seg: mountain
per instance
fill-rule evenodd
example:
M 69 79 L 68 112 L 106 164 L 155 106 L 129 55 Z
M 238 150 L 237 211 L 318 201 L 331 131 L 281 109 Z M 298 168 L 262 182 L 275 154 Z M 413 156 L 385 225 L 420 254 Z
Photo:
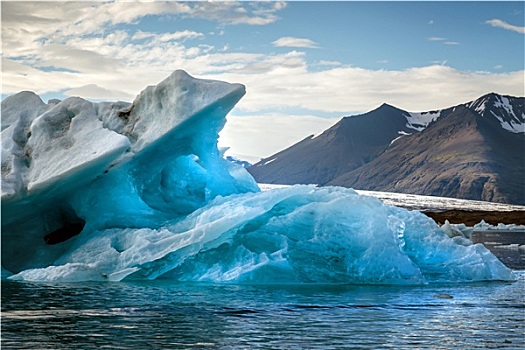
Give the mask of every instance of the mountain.
M 399 136 L 398 132 L 409 133 L 415 131 L 408 128 L 404 111 L 385 104 L 374 111 L 354 117 L 346 117 L 317 137 L 311 135 L 298 143 L 268 158 L 262 160 L 251 167 L 249 171 L 259 183 L 277 183 L 282 184 L 313 183 L 320 184 L 325 183 L 359 167 L 374 159 L 386 149 L 392 140 Z
M 310 137 L 252 166 L 249 171 L 258 182 L 291 184 L 296 183 L 314 183 L 322 185 L 336 185 L 366 190 L 386 191 L 482 200 L 506 203 L 525 204 L 525 97 L 502 96 L 492 93 L 471 102 L 442 110 L 419 113 L 411 113 L 385 104 L 377 109 L 362 115 L 345 118 L 317 137 Z

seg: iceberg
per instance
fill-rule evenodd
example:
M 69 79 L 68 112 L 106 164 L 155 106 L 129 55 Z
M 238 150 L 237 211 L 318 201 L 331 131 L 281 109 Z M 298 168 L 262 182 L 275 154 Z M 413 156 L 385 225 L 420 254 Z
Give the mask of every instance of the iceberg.
M 494 280 L 515 280 L 514 274 L 483 246 L 458 244 L 422 213 L 387 205 L 377 199 L 360 195 L 351 189 L 300 185 L 262 192 L 244 167 L 226 160 L 217 146 L 218 134 L 226 122 L 226 115 L 245 94 L 244 85 L 193 78 L 183 71 L 176 71 L 158 85 L 148 87 L 131 103 L 93 103 L 76 97 L 45 103 L 33 93 L 23 92 L 6 98 L 2 104 L 2 278 L 32 281 L 107 281 L 163 279 L 220 283 L 329 283 L 416 284 Z

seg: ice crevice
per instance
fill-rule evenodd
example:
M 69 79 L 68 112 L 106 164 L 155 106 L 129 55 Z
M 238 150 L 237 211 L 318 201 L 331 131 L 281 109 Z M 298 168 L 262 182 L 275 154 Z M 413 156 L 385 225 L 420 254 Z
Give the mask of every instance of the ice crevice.
M 362 196 L 350 189 L 334 187 L 296 186 L 261 192 L 252 177 L 240 166 L 226 161 L 217 147 L 218 134 L 226 122 L 226 115 L 245 93 L 244 85 L 192 78 L 184 71 L 176 71 L 157 85 L 148 87 L 138 95 L 134 102 L 92 103 L 79 98 L 70 98 L 45 104 L 35 95 L 26 92 L 9 97 L 2 102 L 2 276 L 17 280 L 46 281 L 105 281 L 165 279 L 222 283 L 340 283 L 415 284 L 448 281 L 513 280 L 514 274 L 481 245 L 459 245 L 423 214 L 387 205 L 374 198 Z M 25 157 L 22 145 L 29 150 L 30 163 Z

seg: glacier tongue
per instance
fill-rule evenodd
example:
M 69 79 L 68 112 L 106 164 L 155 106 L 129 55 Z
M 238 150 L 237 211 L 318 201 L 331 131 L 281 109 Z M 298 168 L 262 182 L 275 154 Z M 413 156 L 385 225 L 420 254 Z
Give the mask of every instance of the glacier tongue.
M 514 274 L 481 245 L 459 246 L 423 214 L 385 205 L 379 200 L 359 195 L 352 190 L 334 187 L 295 186 L 261 193 L 252 177 L 240 166 L 224 160 L 217 147 L 218 133 L 225 123 L 225 116 L 244 94 L 244 85 L 195 79 L 182 71 L 177 71 L 156 86 L 146 88 L 131 105 L 123 102 L 94 104 L 76 97 L 47 104 L 29 93 L 21 93 L 2 101 L 2 113 L 7 115 L 6 123 L 2 125 L 2 275 L 17 280 L 48 281 L 122 280 L 163 278 L 185 281 L 252 283 L 385 283 L 418 284 L 439 281 L 512 280 Z

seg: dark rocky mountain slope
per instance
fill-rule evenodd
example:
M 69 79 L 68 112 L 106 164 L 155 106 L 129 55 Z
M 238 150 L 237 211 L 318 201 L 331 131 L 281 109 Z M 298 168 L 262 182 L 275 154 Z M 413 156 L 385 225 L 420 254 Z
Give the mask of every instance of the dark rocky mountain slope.
M 316 138 L 310 137 L 283 151 L 252 166 L 249 170 L 258 182 L 291 184 L 296 183 L 316 183 L 322 185 L 337 185 L 359 189 L 420 194 L 518 204 L 525 204 L 525 134 L 522 130 L 525 125 L 525 99 L 489 94 L 475 101 L 443 110 L 424 113 L 411 113 L 386 105 L 363 115 L 345 118 Z
M 405 112 L 387 104 L 384 104 L 377 109 L 362 115 L 344 118 L 315 138 L 311 135 L 298 143 L 268 158 L 264 159 L 250 167 L 249 171 L 259 183 L 291 184 L 323 184 L 363 165 L 374 159 L 386 149 L 392 140 L 399 136 L 398 131 L 410 132 L 406 125 Z
M 327 184 L 370 190 L 419 194 L 510 203 L 525 203 L 524 135 L 509 132 L 500 127 L 499 122 L 494 118 L 483 118 L 461 105 L 452 113 L 441 118 L 422 132 L 404 138 L 403 142 L 396 143 L 377 158 L 356 170 L 343 174 Z

